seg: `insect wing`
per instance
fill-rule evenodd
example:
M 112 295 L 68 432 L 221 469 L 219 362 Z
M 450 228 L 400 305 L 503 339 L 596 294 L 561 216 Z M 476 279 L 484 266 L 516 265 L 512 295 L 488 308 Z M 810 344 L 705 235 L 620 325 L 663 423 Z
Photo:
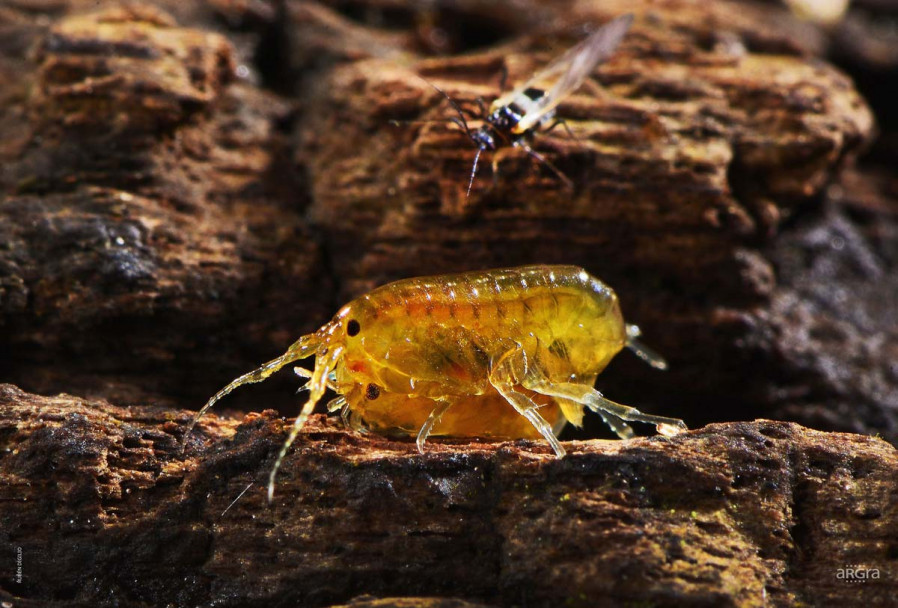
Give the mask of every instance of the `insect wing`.
M 609 27 L 618 21 L 628 19 L 627 28 L 632 20 L 632 15 L 625 15 L 597 30 L 592 34 L 569 49 L 538 71 L 524 83 L 495 100 L 492 104 L 493 108 L 507 106 L 521 98 L 527 89 L 547 89 L 551 87 L 559 75 L 564 73 L 575 58 Z
M 603 26 L 538 73 L 526 83 L 502 99 L 510 98 L 509 103 L 519 96 L 528 88 L 561 72 L 560 77 L 546 94 L 527 107 L 527 111 L 515 127 L 515 132 L 522 133 L 536 125 L 568 95 L 579 87 L 599 63 L 610 57 L 623 39 L 633 20 L 632 13 L 617 18 Z
M 580 52 L 589 38 L 587 38 L 568 50 L 562 55 L 556 58 L 521 85 L 499 97 L 492 104 L 492 109 L 507 106 L 519 101 L 522 97 L 526 97 L 523 93 L 528 89 L 548 89 L 559 75 L 565 71 L 572 58 Z

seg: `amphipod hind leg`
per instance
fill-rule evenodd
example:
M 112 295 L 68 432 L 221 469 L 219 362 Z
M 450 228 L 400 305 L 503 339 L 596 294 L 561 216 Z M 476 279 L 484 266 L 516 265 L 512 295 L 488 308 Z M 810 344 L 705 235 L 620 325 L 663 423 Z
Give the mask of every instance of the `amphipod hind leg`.
M 582 422 L 584 405 L 564 398 L 553 398 L 560 407 L 563 413 L 563 417 L 560 421 L 560 425 L 556 425 L 555 429 L 557 434 L 566 424 L 570 423 L 578 427 L 582 426 Z M 606 412 L 598 412 L 601 417 L 608 427 L 621 439 L 630 439 L 636 435 L 629 425 L 621 419 Z
M 607 426 L 621 439 L 632 439 L 635 435 L 633 429 L 625 422 L 616 416 L 604 411 L 597 411 Z
M 522 384 L 521 377 L 526 375 L 526 360 L 523 350 L 519 347 L 504 354 L 492 367 L 489 378 L 491 384 L 515 409 L 518 413 L 525 417 L 549 443 L 557 457 L 561 458 L 567 453 L 555 435 L 550 424 L 538 413 L 538 406 L 531 398 L 513 389 L 518 384 Z
M 668 367 L 666 360 L 659 354 L 644 344 L 638 339 L 641 335 L 641 331 L 639 327 L 632 324 L 626 325 L 627 340 L 626 347 L 644 361 L 654 368 L 665 371 Z
M 610 417 L 615 417 L 627 421 L 635 421 L 654 424 L 659 433 L 666 436 L 672 436 L 688 429 L 682 420 L 654 415 L 645 414 L 634 408 L 611 401 L 603 397 L 601 393 L 590 386 L 563 382 L 554 382 L 534 370 L 521 381 L 525 387 L 538 393 L 552 397 L 568 399 L 579 403 L 600 414 L 608 422 Z M 623 438 L 627 438 L 612 424 L 608 425 Z M 632 434 L 632 429 L 627 428 Z

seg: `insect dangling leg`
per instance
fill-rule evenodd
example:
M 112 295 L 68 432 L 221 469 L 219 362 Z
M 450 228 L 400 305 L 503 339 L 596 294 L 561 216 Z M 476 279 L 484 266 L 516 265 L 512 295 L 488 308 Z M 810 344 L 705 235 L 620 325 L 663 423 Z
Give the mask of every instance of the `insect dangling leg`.
M 218 401 L 240 386 L 263 381 L 282 368 L 290 363 L 313 355 L 319 344 L 319 339 L 314 333 L 302 337 L 293 344 L 283 355 L 264 364 L 258 368 L 237 378 L 215 394 L 197 413 L 187 428 L 182 439 L 182 449 L 193 429 L 201 417 Z
M 626 347 L 644 361 L 654 368 L 662 370 L 666 370 L 668 367 L 666 360 L 659 354 L 639 341 L 638 338 L 641 334 L 640 328 L 635 325 L 629 324 L 626 326 L 627 338 Z
M 492 174 L 492 184 L 494 188 L 498 184 L 499 164 L 504 156 L 508 154 L 510 150 L 509 148 L 500 148 L 492 154 L 491 168 Z
M 549 127 L 543 130 L 542 133 L 549 133 L 558 126 L 562 125 L 571 139 L 580 143 L 580 139 L 573 133 L 568 124 L 564 119 L 560 118 L 556 118 Z
M 418 452 L 423 454 L 426 440 L 432 431 L 434 426 L 438 423 L 443 414 L 449 409 L 453 403 L 447 400 L 440 400 L 431 412 L 419 431 L 416 439 L 416 443 Z
M 582 404 L 597 413 L 606 413 L 626 421 L 637 421 L 655 425 L 658 432 L 666 436 L 672 436 L 688 429 L 682 420 L 654 415 L 645 414 L 634 408 L 611 401 L 603 397 L 601 393 L 589 386 L 563 382 L 553 382 L 544 376 L 531 373 L 522 381 L 523 386 L 538 393 L 553 397 L 565 398 Z
M 476 101 L 480 115 L 475 117 L 483 119 L 487 117 L 489 114 L 483 97 L 478 96 L 475 101 Z
M 500 69 L 499 90 L 505 92 L 507 83 L 509 74 L 507 65 L 503 64 Z
M 467 124 L 462 118 L 456 117 L 422 120 L 404 120 L 392 119 L 387 122 L 392 126 L 417 125 L 442 124 L 451 123 L 456 125 L 467 134 L 471 134 Z M 479 118 L 473 112 L 459 107 L 460 112 L 467 114 L 474 118 Z
M 418 125 L 435 124 L 443 124 L 459 120 L 456 118 L 449 118 L 447 119 L 421 120 L 402 120 L 392 119 L 387 122 L 392 126 Z
M 558 458 L 564 457 L 566 452 L 554 433 L 550 425 L 538 412 L 539 406 L 526 395 L 515 390 L 515 386 L 520 383 L 518 377 L 526 375 L 526 361 L 523 354 L 523 350 L 519 346 L 500 357 L 490 371 L 489 380 L 492 386 L 514 407 L 516 411 L 527 419 L 548 442 Z
M 280 450 L 269 475 L 268 490 L 268 501 L 272 502 L 275 478 L 283 460 L 317 403 L 322 397 L 327 387 L 329 376 L 343 352 L 343 347 L 332 347 L 323 355 L 319 354 L 316 362 L 316 366 L 309 381 L 309 399 L 303 406 L 295 421 L 287 438 Z
M 575 188 L 573 182 L 550 161 L 541 154 L 537 152 L 525 142 L 522 140 L 518 140 L 515 145 L 525 150 L 532 158 L 548 167 L 551 170 L 564 182 L 567 188 L 571 189 Z

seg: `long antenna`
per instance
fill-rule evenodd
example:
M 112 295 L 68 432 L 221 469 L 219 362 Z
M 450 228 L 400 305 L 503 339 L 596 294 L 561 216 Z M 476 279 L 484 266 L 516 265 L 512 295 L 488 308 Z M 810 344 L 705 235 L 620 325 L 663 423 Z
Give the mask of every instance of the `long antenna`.
M 466 194 L 466 198 L 469 197 L 476 174 L 479 159 L 484 148 L 478 148 L 473 164 L 470 176 L 470 178 Z
M 431 82 L 419 76 L 420 79 L 428 84 L 443 96 L 450 104 L 457 113 L 461 123 L 461 125 L 468 137 L 473 139 L 473 137 L 462 110 L 456 101 L 443 90 Z

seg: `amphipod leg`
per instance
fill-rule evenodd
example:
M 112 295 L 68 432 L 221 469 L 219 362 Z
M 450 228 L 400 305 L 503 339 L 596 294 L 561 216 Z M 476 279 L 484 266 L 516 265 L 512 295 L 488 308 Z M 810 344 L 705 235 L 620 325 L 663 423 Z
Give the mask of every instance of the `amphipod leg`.
M 341 407 L 340 413 L 341 419 L 346 429 L 352 429 L 352 419 L 351 417 L 352 411 L 349 403 L 344 400 L 344 402 Z
M 337 398 L 342 400 L 340 406 L 340 414 L 344 427 L 347 429 L 364 434 L 368 433 L 368 430 L 365 425 L 364 421 L 358 413 L 352 410 L 352 406 L 343 397 Z M 336 399 L 330 403 L 333 403 L 338 400 Z
M 666 436 L 673 436 L 688 429 L 682 420 L 654 415 L 645 414 L 634 408 L 617 403 L 604 398 L 600 392 L 589 386 L 563 382 L 552 382 L 542 374 L 532 373 L 527 375 L 522 382 L 525 387 L 536 392 L 547 396 L 565 398 L 582 404 L 596 412 L 610 414 L 625 421 L 636 421 L 654 424 L 659 433 Z
M 524 394 L 514 390 L 515 385 L 521 383 L 517 378 L 526 374 L 526 360 L 522 351 L 519 347 L 506 353 L 493 365 L 489 376 L 489 380 L 493 387 L 514 407 L 516 411 L 527 419 L 549 443 L 558 458 L 564 457 L 566 452 L 554 433 L 550 425 L 538 412 L 539 406 Z
M 295 367 L 293 370 L 296 375 L 301 378 L 311 379 L 314 372 L 302 367 Z M 327 376 L 327 386 L 332 390 L 337 391 L 335 372 L 330 372 Z M 297 393 L 311 389 L 308 382 L 297 389 Z M 328 409 L 328 411 L 335 411 L 332 409 Z
M 616 416 L 604 411 L 597 411 L 607 426 L 621 439 L 632 439 L 635 435 L 633 429 L 625 422 Z
M 426 440 L 432 431 L 434 426 L 438 423 L 440 419 L 453 403 L 447 400 L 440 400 L 431 412 L 419 431 L 416 440 L 417 449 L 419 453 L 423 454 Z
M 562 410 L 563 417 L 560 421 L 560 425 L 556 424 L 555 429 L 557 434 L 569 422 L 577 426 L 582 426 L 583 411 L 584 405 L 567 399 L 559 398 L 555 398 L 555 400 Z M 631 427 L 622 420 L 606 412 L 598 412 L 608 427 L 621 439 L 629 439 L 635 436 Z
M 342 415 L 342 409 L 348 405 L 347 401 L 344 396 L 337 396 L 329 401 L 326 405 L 326 408 L 329 413 L 339 410 L 341 410 L 341 417 Z
M 296 418 L 287 438 L 280 450 L 270 473 L 267 491 L 269 504 L 273 499 L 274 485 L 277 473 L 288 451 L 316 405 L 323 395 L 327 387 L 329 376 L 343 352 L 343 347 L 332 347 L 324 357 L 319 356 L 316 362 L 316 367 L 309 381 L 309 398 Z

